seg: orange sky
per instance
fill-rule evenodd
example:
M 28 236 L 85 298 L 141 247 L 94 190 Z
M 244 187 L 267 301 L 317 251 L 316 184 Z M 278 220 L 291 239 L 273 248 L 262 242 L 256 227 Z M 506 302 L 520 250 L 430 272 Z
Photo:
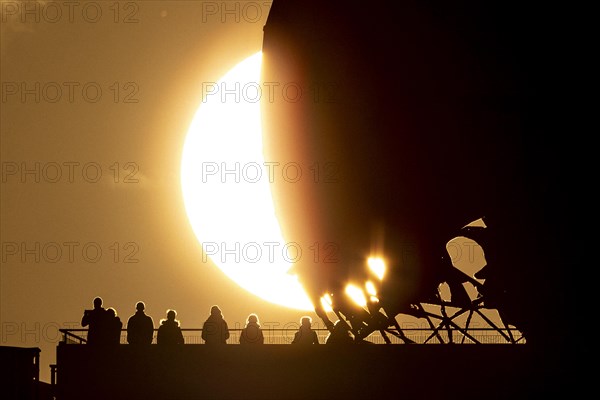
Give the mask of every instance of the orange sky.
M 205 262 L 184 210 L 179 178 L 182 147 L 189 124 L 201 102 L 203 82 L 215 82 L 236 63 L 261 49 L 263 28 L 271 1 L 242 2 L 227 10 L 222 2 L 185 1 L 85 2 L 71 9 L 61 2 L 22 2 L 2 0 L 0 69 L 2 88 L 0 123 L 2 168 L 1 217 L 2 266 L 0 272 L 0 317 L 2 325 L 1 346 L 41 347 L 41 379 L 49 381 L 49 364 L 54 361 L 58 327 L 78 327 L 84 308 L 91 308 L 93 296 L 103 296 L 106 306 L 114 306 L 124 322 L 134 311 L 136 301 L 144 300 L 156 323 L 168 308 L 175 308 L 184 328 L 200 328 L 212 304 L 219 304 L 231 327 L 243 324 L 248 313 L 256 311 L 264 324 L 296 323 L 304 313 L 269 304 L 248 293 L 226 278 L 211 262 Z
M 204 255 L 186 215 L 180 185 L 180 163 L 187 130 L 202 100 L 203 91 L 238 63 L 262 48 L 263 30 L 272 1 L 137 0 L 133 1 L 100 0 L 79 2 L 0 0 L 0 300 L 1 346 L 41 347 L 41 379 L 50 382 L 49 364 L 55 363 L 55 347 L 60 338 L 58 328 L 79 328 L 83 309 L 92 307 L 93 297 L 102 296 L 106 307 L 114 307 L 125 324 L 140 299 L 157 325 L 169 308 L 176 309 L 183 328 L 200 328 L 213 304 L 218 304 L 231 328 L 242 327 L 249 313 L 257 313 L 264 328 L 296 327 L 303 312 L 271 304 L 245 291 L 228 278 Z M 463 254 L 462 266 L 471 262 L 469 274 L 482 267 L 482 249 L 469 246 L 451 248 L 450 255 Z

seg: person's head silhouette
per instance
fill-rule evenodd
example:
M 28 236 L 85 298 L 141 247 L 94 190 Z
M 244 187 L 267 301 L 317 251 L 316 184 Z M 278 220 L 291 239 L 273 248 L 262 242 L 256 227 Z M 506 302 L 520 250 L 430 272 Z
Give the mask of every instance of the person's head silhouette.
M 250 324 L 257 324 L 258 326 L 258 316 L 255 314 L 250 314 L 247 319 L 247 323 Z
M 301 327 L 306 329 L 310 329 L 311 328 L 312 318 L 308 316 L 303 316 L 301 319 Z
M 136 304 L 136 310 L 142 312 L 145 310 L 145 303 L 141 301 Z
M 175 321 L 176 315 L 177 315 L 175 310 L 168 310 L 167 315 L 167 320 L 171 321 Z
M 217 305 L 213 305 L 211 308 L 210 312 L 211 316 L 221 316 L 222 314 L 222 313 L 220 309 Z
M 98 309 L 102 307 L 103 301 L 101 297 L 97 297 L 93 299 L 94 308 Z

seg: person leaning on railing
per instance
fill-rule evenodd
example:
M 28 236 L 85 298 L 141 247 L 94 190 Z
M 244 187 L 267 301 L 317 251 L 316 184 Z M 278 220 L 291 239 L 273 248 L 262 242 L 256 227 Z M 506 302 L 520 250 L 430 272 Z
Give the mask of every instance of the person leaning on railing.
M 303 316 L 300 321 L 301 324 L 299 330 L 295 334 L 293 339 L 292 344 L 304 344 L 308 345 L 315 344 L 319 344 L 317 333 L 311 328 L 312 318 L 308 316 Z
M 145 314 L 145 303 L 141 301 L 136 304 L 136 312 L 128 319 L 127 326 L 127 342 L 134 345 L 143 344 L 151 344 L 153 339 L 154 329 L 154 323 L 152 317 Z
M 206 321 L 204 322 L 201 336 L 207 345 L 219 344 L 226 344 L 230 335 L 227 322 L 225 320 L 220 309 L 217 305 L 213 305 L 210 310 L 210 314 Z
M 264 344 L 264 337 L 263 332 L 258 320 L 258 316 L 255 314 L 250 314 L 247 319 L 246 327 L 242 329 L 241 334 L 239 339 L 239 343 L 243 345 L 252 344 Z
M 179 321 L 175 319 L 177 314 L 175 310 L 168 310 L 166 319 L 161 320 L 161 324 L 158 330 L 157 337 L 157 345 L 175 345 L 184 344 L 184 338 L 181 330 Z

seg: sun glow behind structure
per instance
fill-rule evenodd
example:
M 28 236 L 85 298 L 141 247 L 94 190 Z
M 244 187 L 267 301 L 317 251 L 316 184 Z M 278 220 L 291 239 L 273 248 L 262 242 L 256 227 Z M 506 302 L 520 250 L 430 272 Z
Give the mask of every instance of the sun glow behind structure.
M 314 310 L 313 305 L 296 277 L 288 272 L 296 258 L 294 249 L 285 242 L 275 213 L 269 185 L 269 177 L 262 150 L 262 131 L 260 105 L 260 88 L 259 81 L 263 54 L 259 52 L 239 63 L 215 84 L 211 85 L 189 128 L 183 151 L 181 167 L 181 182 L 184 202 L 188 217 L 197 238 L 202 245 L 205 254 L 231 279 L 243 288 L 269 302 L 300 310 Z
M 382 280 L 386 269 L 385 263 L 383 259 L 378 257 L 369 257 L 367 261 L 367 265 L 368 265 L 370 270 L 381 280 Z
M 345 291 L 348 296 L 357 304 L 362 307 L 364 307 L 367 305 L 367 301 L 365 297 L 364 292 L 358 287 L 352 284 L 348 284 L 346 287 Z

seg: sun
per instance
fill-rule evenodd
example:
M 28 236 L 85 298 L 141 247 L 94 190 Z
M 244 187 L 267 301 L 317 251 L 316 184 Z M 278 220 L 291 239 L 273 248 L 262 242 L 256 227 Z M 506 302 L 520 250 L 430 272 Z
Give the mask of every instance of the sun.
M 288 272 L 301 255 L 301 251 L 293 243 L 285 243 L 275 212 L 269 185 L 270 174 L 269 163 L 265 162 L 262 149 L 262 132 L 260 102 L 262 92 L 259 84 L 263 52 L 258 52 L 239 63 L 217 82 L 203 84 L 203 99 L 188 130 L 183 150 L 181 166 L 181 186 L 186 211 L 193 230 L 203 249 L 204 256 L 208 258 L 226 275 L 244 289 L 272 303 L 300 310 L 314 310 L 313 306 L 297 277 Z

